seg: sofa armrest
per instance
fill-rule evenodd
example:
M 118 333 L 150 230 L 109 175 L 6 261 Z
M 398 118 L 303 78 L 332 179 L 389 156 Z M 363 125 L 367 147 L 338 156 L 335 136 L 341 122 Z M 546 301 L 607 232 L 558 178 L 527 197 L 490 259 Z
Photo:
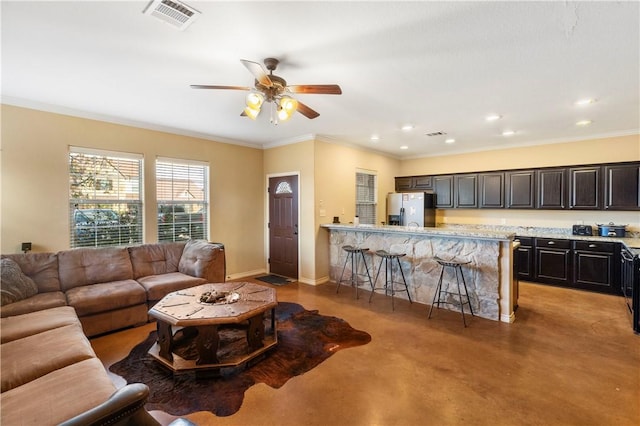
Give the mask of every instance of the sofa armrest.
M 210 282 L 224 282 L 226 277 L 226 262 L 224 245 L 220 243 L 212 243 L 205 240 L 188 240 L 185 246 L 178 265 L 178 271 L 185 274 L 195 277 L 203 278 Z
M 107 401 L 64 422 L 59 426 L 116 425 L 140 425 L 144 426 L 151 425 L 161 425 L 143 408 L 149 394 L 149 388 L 145 385 L 141 383 L 133 383 L 125 386 L 116 391 Z

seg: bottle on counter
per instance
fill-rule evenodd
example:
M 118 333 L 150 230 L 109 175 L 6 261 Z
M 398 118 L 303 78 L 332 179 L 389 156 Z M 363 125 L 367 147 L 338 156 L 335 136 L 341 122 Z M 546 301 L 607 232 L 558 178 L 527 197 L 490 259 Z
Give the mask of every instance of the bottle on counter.
M 356 215 L 354 218 L 353 222 L 354 226 L 359 226 L 359 216 Z

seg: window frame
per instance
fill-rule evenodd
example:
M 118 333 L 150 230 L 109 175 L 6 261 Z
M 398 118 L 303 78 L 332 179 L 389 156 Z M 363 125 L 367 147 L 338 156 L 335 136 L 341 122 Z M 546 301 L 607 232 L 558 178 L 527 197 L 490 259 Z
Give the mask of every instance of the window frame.
M 210 181 L 210 166 L 208 162 L 165 157 L 156 157 L 155 166 L 156 216 L 157 220 L 156 225 L 158 241 L 163 242 L 185 241 L 189 239 L 203 239 L 208 240 L 210 227 L 209 213 L 210 207 L 209 195 Z M 180 192 L 188 196 L 194 196 L 192 200 L 176 198 L 176 182 L 182 180 L 176 179 L 176 169 L 186 168 L 186 174 L 180 173 L 179 175 L 188 177 L 186 185 L 178 185 L 184 189 Z M 166 185 L 166 181 L 161 183 L 162 175 L 166 173 L 170 174 L 169 182 L 170 188 Z M 197 182 L 201 177 L 202 187 L 197 188 Z M 201 192 L 202 198 L 193 195 Z M 191 170 L 201 172 L 192 175 Z M 192 182 L 191 176 L 197 180 Z
M 143 215 L 144 201 L 144 159 L 142 154 L 69 146 L 68 151 L 69 243 L 71 248 L 117 246 L 142 243 L 144 239 L 143 231 L 144 227 Z M 77 159 L 82 157 L 86 158 L 81 163 Z
M 375 225 L 377 219 L 378 189 L 378 177 L 376 171 L 363 169 L 356 169 L 355 182 L 355 196 L 356 200 L 355 207 L 356 216 L 358 216 L 360 224 L 366 224 Z M 372 182 L 371 184 L 364 185 L 360 184 L 360 180 L 364 180 L 366 175 L 367 179 L 371 178 Z

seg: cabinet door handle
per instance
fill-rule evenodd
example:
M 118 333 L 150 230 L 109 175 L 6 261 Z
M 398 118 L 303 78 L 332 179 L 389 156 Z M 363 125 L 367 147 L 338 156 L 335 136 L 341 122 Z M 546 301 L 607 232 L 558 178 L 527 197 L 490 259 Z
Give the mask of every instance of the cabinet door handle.
M 595 244 L 589 244 L 588 247 L 591 248 L 595 248 L 598 246 Z
M 553 245 L 556 243 L 552 241 L 550 241 L 549 240 L 548 245 Z

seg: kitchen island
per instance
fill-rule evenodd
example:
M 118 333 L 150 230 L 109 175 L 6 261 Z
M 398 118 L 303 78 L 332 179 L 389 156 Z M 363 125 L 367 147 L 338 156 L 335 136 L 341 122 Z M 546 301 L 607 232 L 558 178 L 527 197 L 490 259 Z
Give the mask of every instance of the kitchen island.
M 434 259 L 435 255 L 446 260 L 453 258 L 469 260 L 472 262 L 462 268 L 464 273 L 474 314 L 481 317 L 502 322 L 511 322 L 515 320 L 514 307 L 517 303 L 513 277 L 513 241 L 516 233 L 489 230 L 418 227 L 333 224 L 322 224 L 330 232 L 330 278 L 334 283 L 339 280 L 345 263 L 346 253 L 341 247 L 348 245 L 368 248 L 370 252 L 366 258 L 374 280 L 378 269 L 380 258 L 374 254 L 377 249 L 407 254 L 400 259 L 412 300 L 427 305 L 431 304 L 442 267 Z M 446 309 L 459 310 L 458 306 L 447 304 Z M 397 297 L 406 297 L 405 293 L 397 293 Z M 451 283 L 451 277 L 445 275 L 445 280 Z M 350 273 L 348 264 L 345 274 Z

